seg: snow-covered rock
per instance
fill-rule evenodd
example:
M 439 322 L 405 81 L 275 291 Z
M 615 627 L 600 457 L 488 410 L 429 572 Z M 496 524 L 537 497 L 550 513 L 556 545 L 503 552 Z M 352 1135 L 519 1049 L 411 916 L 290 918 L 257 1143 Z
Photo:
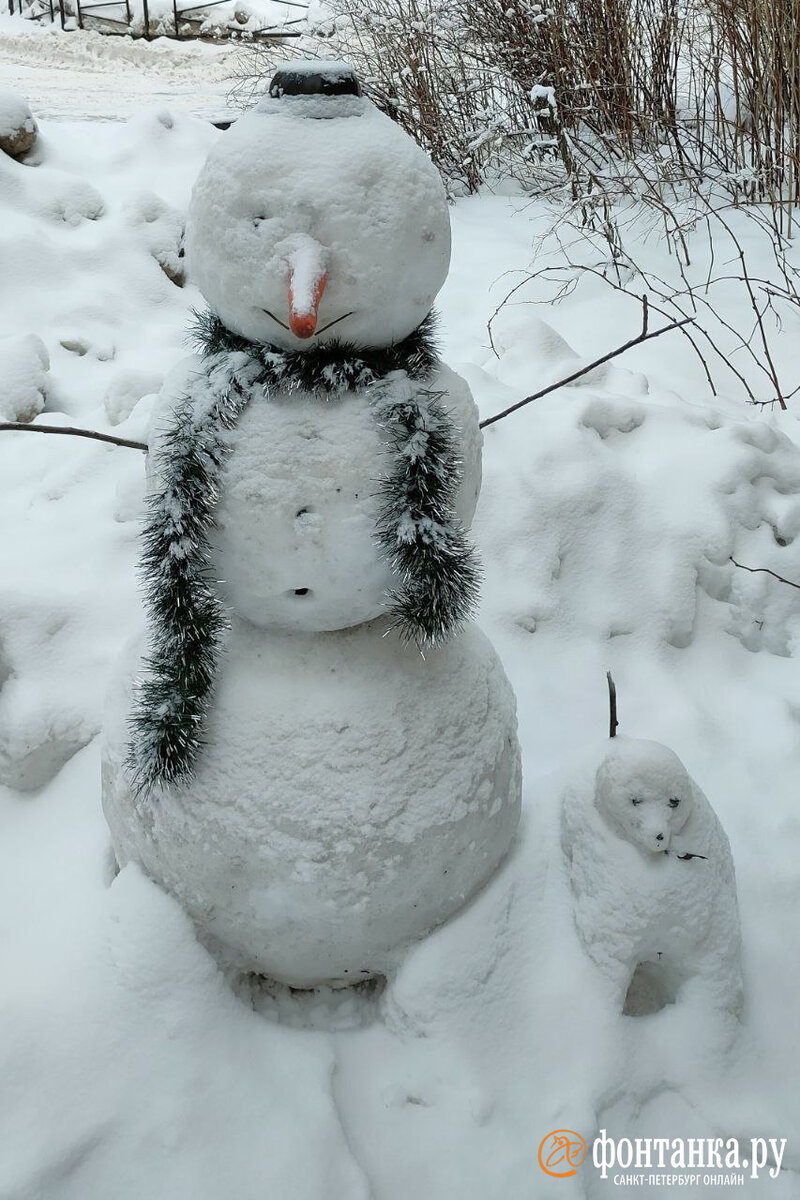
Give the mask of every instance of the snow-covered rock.
M 1 89 L 0 94 L 0 151 L 16 158 L 24 156 L 33 146 L 36 140 L 38 129 L 29 105 L 23 97 L 12 91 Z
M 741 997 L 740 936 L 734 872 L 728 839 L 707 799 L 672 750 L 655 742 L 618 737 L 608 744 L 593 773 L 590 769 L 564 793 L 562 811 L 562 844 L 569 863 L 577 928 L 587 952 L 607 977 L 620 1007 L 633 1015 L 656 1010 L 686 994 L 712 1008 L 737 1012 Z
M 437 172 L 424 152 L 400 127 L 360 96 L 268 96 L 226 132 L 212 151 L 195 184 L 187 222 L 186 251 L 190 277 L 228 328 L 249 338 L 289 348 L 300 348 L 309 335 L 301 320 L 315 309 L 315 342 L 338 338 L 362 347 L 386 346 L 403 339 L 427 316 L 447 273 L 450 255 L 450 230 L 445 192 Z M 297 318 L 299 334 L 288 327 Z
M 325 980 L 352 981 L 389 968 L 398 949 L 448 918 L 491 876 L 511 845 L 519 817 L 520 779 L 514 696 L 488 639 L 473 627 L 452 643 L 420 656 L 376 623 L 337 633 L 309 635 L 270 634 L 236 621 L 229 640 L 196 776 L 189 785 L 143 799 L 129 794 L 122 764 L 126 756 L 132 680 L 141 668 L 138 645 L 115 683 L 105 719 L 104 809 L 119 862 L 134 861 L 182 902 L 204 937 L 235 967 L 304 987 Z
M 44 410 L 47 383 L 46 378 L 50 364 L 47 350 L 40 337 L 34 334 L 0 338 L 0 420 L 19 422 L 30 422 Z

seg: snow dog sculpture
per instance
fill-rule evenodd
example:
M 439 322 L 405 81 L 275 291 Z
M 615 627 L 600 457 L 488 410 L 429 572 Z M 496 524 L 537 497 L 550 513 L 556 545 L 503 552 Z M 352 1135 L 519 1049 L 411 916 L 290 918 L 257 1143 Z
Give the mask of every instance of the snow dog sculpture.
M 585 950 L 610 981 L 618 1007 L 634 1016 L 655 1011 L 682 995 L 695 994 L 706 1007 L 736 1012 L 741 1000 L 740 933 L 733 864 L 728 839 L 707 799 L 673 751 L 656 742 L 617 737 L 610 741 L 592 776 L 565 792 L 562 809 L 562 842 L 569 868 L 577 928 Z
M 185 236 L 189 272 L 209 304 L 196 329 L 199 351 L 166 384 L 153 424 L 143 561 L 149 628 L 118 670 L 108 705 L 103 756 L 103 804 L 118 862 L 133 861 L 180 900 L 222 962 L 298 987 L 351 982 L 390 969 L 400 948 L 451 916 L 494 872 L 512 843 L 520 811 L 520 772 L 514 696 L 493 648 L 471 620 L 480 574 L 467 532 L 480 487 L 481 433 L 469 387 L 437 357 L 431 308 L 450 264 L 449 216 L 440 179 L 422 150 L 367 100 L 347 65 L 313 62 L 279 70 L 266 97 L 219 139 L 195 183 Z

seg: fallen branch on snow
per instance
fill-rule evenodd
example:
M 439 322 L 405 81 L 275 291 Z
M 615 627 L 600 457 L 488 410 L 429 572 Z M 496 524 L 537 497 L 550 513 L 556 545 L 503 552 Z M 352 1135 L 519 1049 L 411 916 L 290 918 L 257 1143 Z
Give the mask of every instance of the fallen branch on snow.
M 619 723 L 617 713 L 617 696 L 615 683 L 610 671 L 606 673 L 609 698 L 609 737 L 614 739 Z
M 0 422 L 0 431 L 16 431 L 75 436 L 139 450 L 147 451 L 149 446 L 145 443 L 101 433 L 97 431 L 73 427 L 50 426 L 13 422 Z

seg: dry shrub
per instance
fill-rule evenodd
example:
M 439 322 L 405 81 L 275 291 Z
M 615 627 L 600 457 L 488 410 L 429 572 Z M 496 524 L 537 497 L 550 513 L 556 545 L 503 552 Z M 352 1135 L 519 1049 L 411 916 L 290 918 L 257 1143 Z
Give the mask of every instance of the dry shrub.
M 713 70 L 714 122 L 711 143 L 728 171 L 737 174 L 749 198 L 768 202 L 790 217 L 800 199 L 800 0 L 705 0 L 708 42 L 713 48 Z
M 253 47 L 241 55 L 232 99 L 245 106 L 264 89 L 277 57 L 310 56 L 345 59 L 355 67 L 367 95 L 425 148 L 439 168 L 451 193 L 474 192 L 486 181 L 520 172 L 531 141 L 530 101 L 507 84 L 497 66 L 483 61 L 483 56 L 473 44 L 462 4 L 455 0 L 333 0 L 333 15 L 317 22 L 302 42 L 283 47 Z
M 588 261 L 573 261 L 570 279 L 599 272 L 612 287 L 650 296 L 653 309 L 671 320 L 694 314 L 697 323 L 684 329 L 703 361 L 712 392 L 717 365 L 732 375 L 749 401 L 784 405 L 798 388 L 780 377 L 771 341 L 786 319 L 795 322 L 800 311 L 800 275 L 790 263 L 794 215 L 800 200 L 800 0 L 329 0 L 330 15 L 284 53 L 348 59 L 359 73 L 369 96 L 429 150 L 452 193 L 471 192 L 511 175 L 526 188 L 554 198 L 554 225 L 592 249 Z M 747 296 L 751 319 L 746 329 L 724 327 L 726 345 L 718 346 L 717 298 L 734 278 Z M 678 278 L 660 279 L 635 262 L 646 222 L 669 249 Z M 727 265 L 698 284 L 690 276 L 691 235 L 701 223 L 706 241 Z M 277 56 L 274 48 L 254 50 L 238 90 L 240 98 L 254 84 L 262 91 Z M 772 240 L 772 264 L 751 266 L 749 246 L 765 231 Z M 742 207 L 753 221 L 753 237 L 740 237 L 726 215 L 731 206 Z
M 454 191 L 472 191 L 503 176 L 514 176 L 532 188 L 552 185 L 553 177 L 542 165 L 555 158 L 567 175 L 584 174 L 578 189 L 605 179 L 619 185 L 631 172 L 614 170 L 618 164 L 670 158 L 666 173 L 723 180 L 738 200 L 765 200 L 786 214 L 800 201 L 800 0 L 528 0 L 331 0 L 330 16 L 317 22 L 302 41 L 283 48 L 253 47 L 240 73 L 239 100 L 254 81 L 262 90 L 276 55 L 297 53 L 349 59 L 361 75 L 368 94 L 427 149 Z

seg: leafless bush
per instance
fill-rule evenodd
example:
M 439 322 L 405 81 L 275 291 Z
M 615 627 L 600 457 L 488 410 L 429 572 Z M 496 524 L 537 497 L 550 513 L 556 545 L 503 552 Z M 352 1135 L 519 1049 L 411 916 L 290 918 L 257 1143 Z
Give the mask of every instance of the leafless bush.
M 475 190 L 513 175 L 526 189 L 553 196 L 555 228 L 563 230 L 562 266 L 540 268 L 573 287 L 580 276 L 600 275 L 611 287 L 650 299 L 654 311 L 675 322 L 692 315 L 694 323 L 681 327 L 701 359 L 712 392 L 726 373 L 752 402 L 782 405 L 798 388 L 783 376 L 773 344 L 783 320 L 800 315 L 800 285 L 787 248 L 800 202 L 800 0 L 468 0 L 329 0 L 330 15 L 289 51 L 351 60 L 372 99 L 430 151 L 452 193 Z M 673 270 L 669 278 L 659 278 L 637 262 L 642 225 L 648 222 L 670 251 Z M 255 83 L 262 91 L 276 54 L 255 48 L 245 63 L 239 98 Z M 739 327 L 727 324 L 717 297 L 734 282 L 746 298 L 751 319 Z M 692 234 L 700 225 L 713 262 L 702 280 L 691 268 Z M 752 264 L 751 239 L 730 209 L 742 209 L 762 247 Z M 587 259 L 577 246 L 594 248 Z
M 354 66 L 369 97 L 427 149 L 452 192 L 474 192 L 487 180 L 519 171 L 530 155 L 537 131 L 529 100 L 507 83 L 497 66 L 486 61 L 471 37 L 462 0 L 334 0 L 334 15 L 315 25 L 300 44 L 282 49 L 282 53 L 346 59 Z M 274 48 L 255 47 L 241 55 L 233 97 L 238 103 L 247 103 L 254 91 L 262 91 L 276 57 Z
M 562 210 L 534 249 L 535 268 L 518 280 L 499 304 L 489 324 L 489 338 L 492 343 L 492 322 L 507 303 L 525 301 L 555 305 L 593 280 L 639 304 L 646 300 L 652 312 L 679 326 L 703 368 L 710 394 L 738 394 L 753 405 L 788 408 L 787 402 L 800 392 L 800 366 L 779 339 L 785 328 L 800 324 L 800 270 L 792 261 L 792 244 L 776 232 L 770 214 L 753 205 L 738 209 L 719 195 L 708 196 L 699 190 L 690 194 L 691 205 L 660 206 L 651 196 L 626 205 L 608 206 L 614 235 L 600 221 L 594 229 L 585 219 L 577 202 Z M 657 269 L 645 248 L 654 235 L 673 252 L 667 259 L 659 255 Z M 699 244 L 698 262 L 691 252 Z
M 453 189 L 473 190 L 504 175 L 514 175 L 530 188 L 552 187 L 554 161 L 572 192 L 621 188 L 632 181 L 627 163 L 650 169 L 723 180 L 737 202 L 757 200 L 770 203 L 789 232 L 800 189 L 800 0 L 469 0 L 330 0 L 330 15 L 310 29 L 308 37 L 279 52 L 345 57 L 357 68 L 372 99 L 413 135 L 430 153 Z M 245 52 L 236 91 L 241 101 L 254 82 L 262 88 L 277 50 L 261 46 Z
M 800 201 L 800 0 L 706 0 L 707 42 L 713 49 L 714 141 L 727 169 L 737 175 L 748 199 L 768 202 L 785 223 L 790 234 L 793 211 Z

